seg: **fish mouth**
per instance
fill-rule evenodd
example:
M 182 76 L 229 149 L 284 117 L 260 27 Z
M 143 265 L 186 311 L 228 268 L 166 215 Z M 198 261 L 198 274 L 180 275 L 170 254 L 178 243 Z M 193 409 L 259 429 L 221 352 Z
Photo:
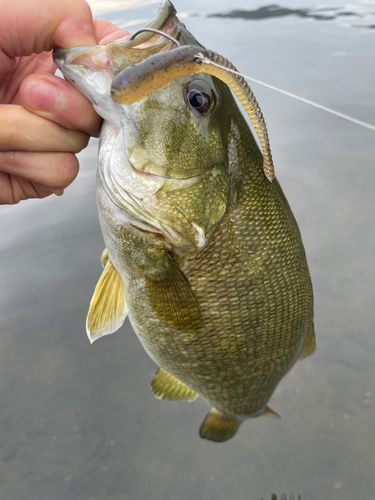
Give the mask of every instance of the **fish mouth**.
M 166 240 L 177 247 L 194 249 L 203 245 L 206 237 L 205 232 L 180 209 L 168 201 L 159 199 L 156 194 L 159 188 L 165 192 L 194 183 L 199 178 L 196 173 L 194 177 L 178 179 L 168 176 L 162 176 L 165 172 L 153 164 L 153 173 L 149 172 L 148 164 L 141 165 L 142 162 L 132 158 L 133 164 L 128 157 L 128 151 L 123 155 L 120 150 L 126 142 L 117 144 L 117 152 L 120 159 L 119 164 L 115 165 L 116 153 L 113 161 L 105 159 L 110 146 L 102 149 L 102 162 L 99 149 L 98 179 L 104 191 L 115 206 L 122 210 L 126 215 L 127 223 L 138 230 Z M 54 50 L 53 59 L 62 72 L 65 78 L 86 96 L 94 105 L 95 110 L 102 116 L 110 128 L 118 134 L 121 129 L 126 112 L 122 106 L 114 102 L 110 97 L 111 84 L 116 74 L 132 64 L 136 64 L 156 53 L 167 51 L 174 46 L 174 42 L 159 34 L 144 31 L 131 40 L 132 34 L 127 35 L 122 39 L 109 42 L 102 46 L 85 46 L 68 49 L 59 48 Z M 170 0 L 165 0 L 159 8 L 156 18 L 147 27 L 162 31 L 185 44 L 198 43 L 176 16 L 176 10 Z M 106 135 L 103 143 L 110 137 Z
M 69 49 L 57 48 L 53 51 L 53 60 L 60 69 L 64 66 L 81 66 L 85 68 L 100 71 L 104 70 L 108 71 L 114 76 L 128 66 L 139 62 L 156 53 L 169 50 L 173 46 L 173 42 L 158 34 L 151 32 L 143 32 L 133 39 L 130 33 L 121 39 L 108 42 L 103 45 L 74 47 Z M 179 37 L 181 32 L 184 28 L 176 16 L 177 12 L 174 6 L 169 0 L 166 0 L 160 5 L 155 19 L 144 27 L 162 31 L 173 37 Z
M 98 46 L 82 46 L 69 49 L 58 48 L 53 51 L 53 59 L 56 65 L 61 69 L 63 65 L 65 66 L 82 66 L 88 69 L 92 69 L 98 71 L 111 69 L 111 62 L 107 55 L 106 46 Z

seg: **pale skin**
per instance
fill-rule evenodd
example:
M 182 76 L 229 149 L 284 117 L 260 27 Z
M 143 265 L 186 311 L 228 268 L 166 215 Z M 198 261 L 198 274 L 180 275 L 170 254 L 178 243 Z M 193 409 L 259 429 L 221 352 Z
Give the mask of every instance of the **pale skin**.
M 66 187 L 74 180 L 78 173 L 79 166 L 76 154 L 87 146 L 90 136 L 99 136 L 102 120 L 95 112 L 90 102 L 69 83 L 54 75 L 56 67 L 52 59 L 52 49 L 56 47 L 68 48 L 81 45 L 94 45 L 121 38 L 129 33 L 106 21 L 93 19 L 88 3 L 82 0 L 0 0 L 0 204 L 14 204 L 30 198 L 44 198 L 52 194 L 61 195 Z

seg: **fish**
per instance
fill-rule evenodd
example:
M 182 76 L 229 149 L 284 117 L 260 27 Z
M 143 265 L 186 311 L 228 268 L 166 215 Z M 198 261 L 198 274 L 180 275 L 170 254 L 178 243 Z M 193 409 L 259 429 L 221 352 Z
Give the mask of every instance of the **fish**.
M 169 56 L 171 68 L 177 65 L 175 39 L 182 50 L 196 47 L 198 53 L 205 50 L 181 22 L 172 3 L 166 0 L 159 7 L 156 19 L 146 27 L 163 32 L 142 32 L 101 46 L 54 49 L 54 59 L 65 78 L 87 97 L 104 120 L 99 141 L 97 177 L 97 200 L 100 223 L 106 247 L 101 258 L 104 269 L 93 294 L 86 322 L 90 342 L 119 330 L 127 316 L 147 353 L 159 367 L 151 384 L 154 395 L 161 400 L 192 401 L 201 396 L 211 407 L 199 430 L 200 437 L 216 442 L 231 439 L 245 420 L 259 416 L 280 417 L 267 405 L 275 389 L 296 362 L 312 354 L 316 347 L 313 319 L 313 291 L 304 248 L 298 226 L 277 179 L 267 174 L 265 167 L 267 152 L 263 146 L 263 155 L 227 84 L 205 71 L 177 76 L 147 92 L 153 76 L 152 65 L 155 59 L 161 64 Z M 147 66 L 150 78 L 146 80 L 141 69 L 139 84 L 146 93 L 130 104 L 121 103 L 121 97 L 126 90 L 125 71 L 128 79 L 143 65 Z M 254 121 L 259 122 L 262 113 L 257 111 Z

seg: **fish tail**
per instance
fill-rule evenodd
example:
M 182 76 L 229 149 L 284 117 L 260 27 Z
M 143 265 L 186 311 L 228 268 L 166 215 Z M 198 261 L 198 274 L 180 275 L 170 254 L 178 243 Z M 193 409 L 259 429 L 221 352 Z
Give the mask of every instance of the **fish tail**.
M 214 408 L 212 408 L 201 425 L 199 433 L 200 433 L 200 437 L 206 439 L 217 442 L 222 442 L 228 440 L 234 436 L 238 429 L 242 421 L 234 417 L 223 414 Z

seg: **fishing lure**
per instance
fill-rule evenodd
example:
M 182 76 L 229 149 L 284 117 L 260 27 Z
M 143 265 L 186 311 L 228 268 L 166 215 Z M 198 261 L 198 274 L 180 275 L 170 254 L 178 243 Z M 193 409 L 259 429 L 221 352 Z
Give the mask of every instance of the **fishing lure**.
M 263 170 L 269 181 L 273 180 L 275 175 L 267 128 L 261 109 L 251 89 L 244 78 L 240 75 L 234 65 L 224 57 L 210 50 L 202 49 L 192 45 L 187 45 L 151 56 L 135 65 L 129 66 L 115 77 L 112 85 L 111 94 L 114 101 L 123 104 L 131 104 L 147 96 L 150 92 L 163 86 L 176 78 L 203 72 L 219 78 L 232 90 L 245 109 L 255 129 L 263 151 Z M 144 29 L 134 34 L 133 38 Z M 159 33 L 165 36 L 164 32 Z

